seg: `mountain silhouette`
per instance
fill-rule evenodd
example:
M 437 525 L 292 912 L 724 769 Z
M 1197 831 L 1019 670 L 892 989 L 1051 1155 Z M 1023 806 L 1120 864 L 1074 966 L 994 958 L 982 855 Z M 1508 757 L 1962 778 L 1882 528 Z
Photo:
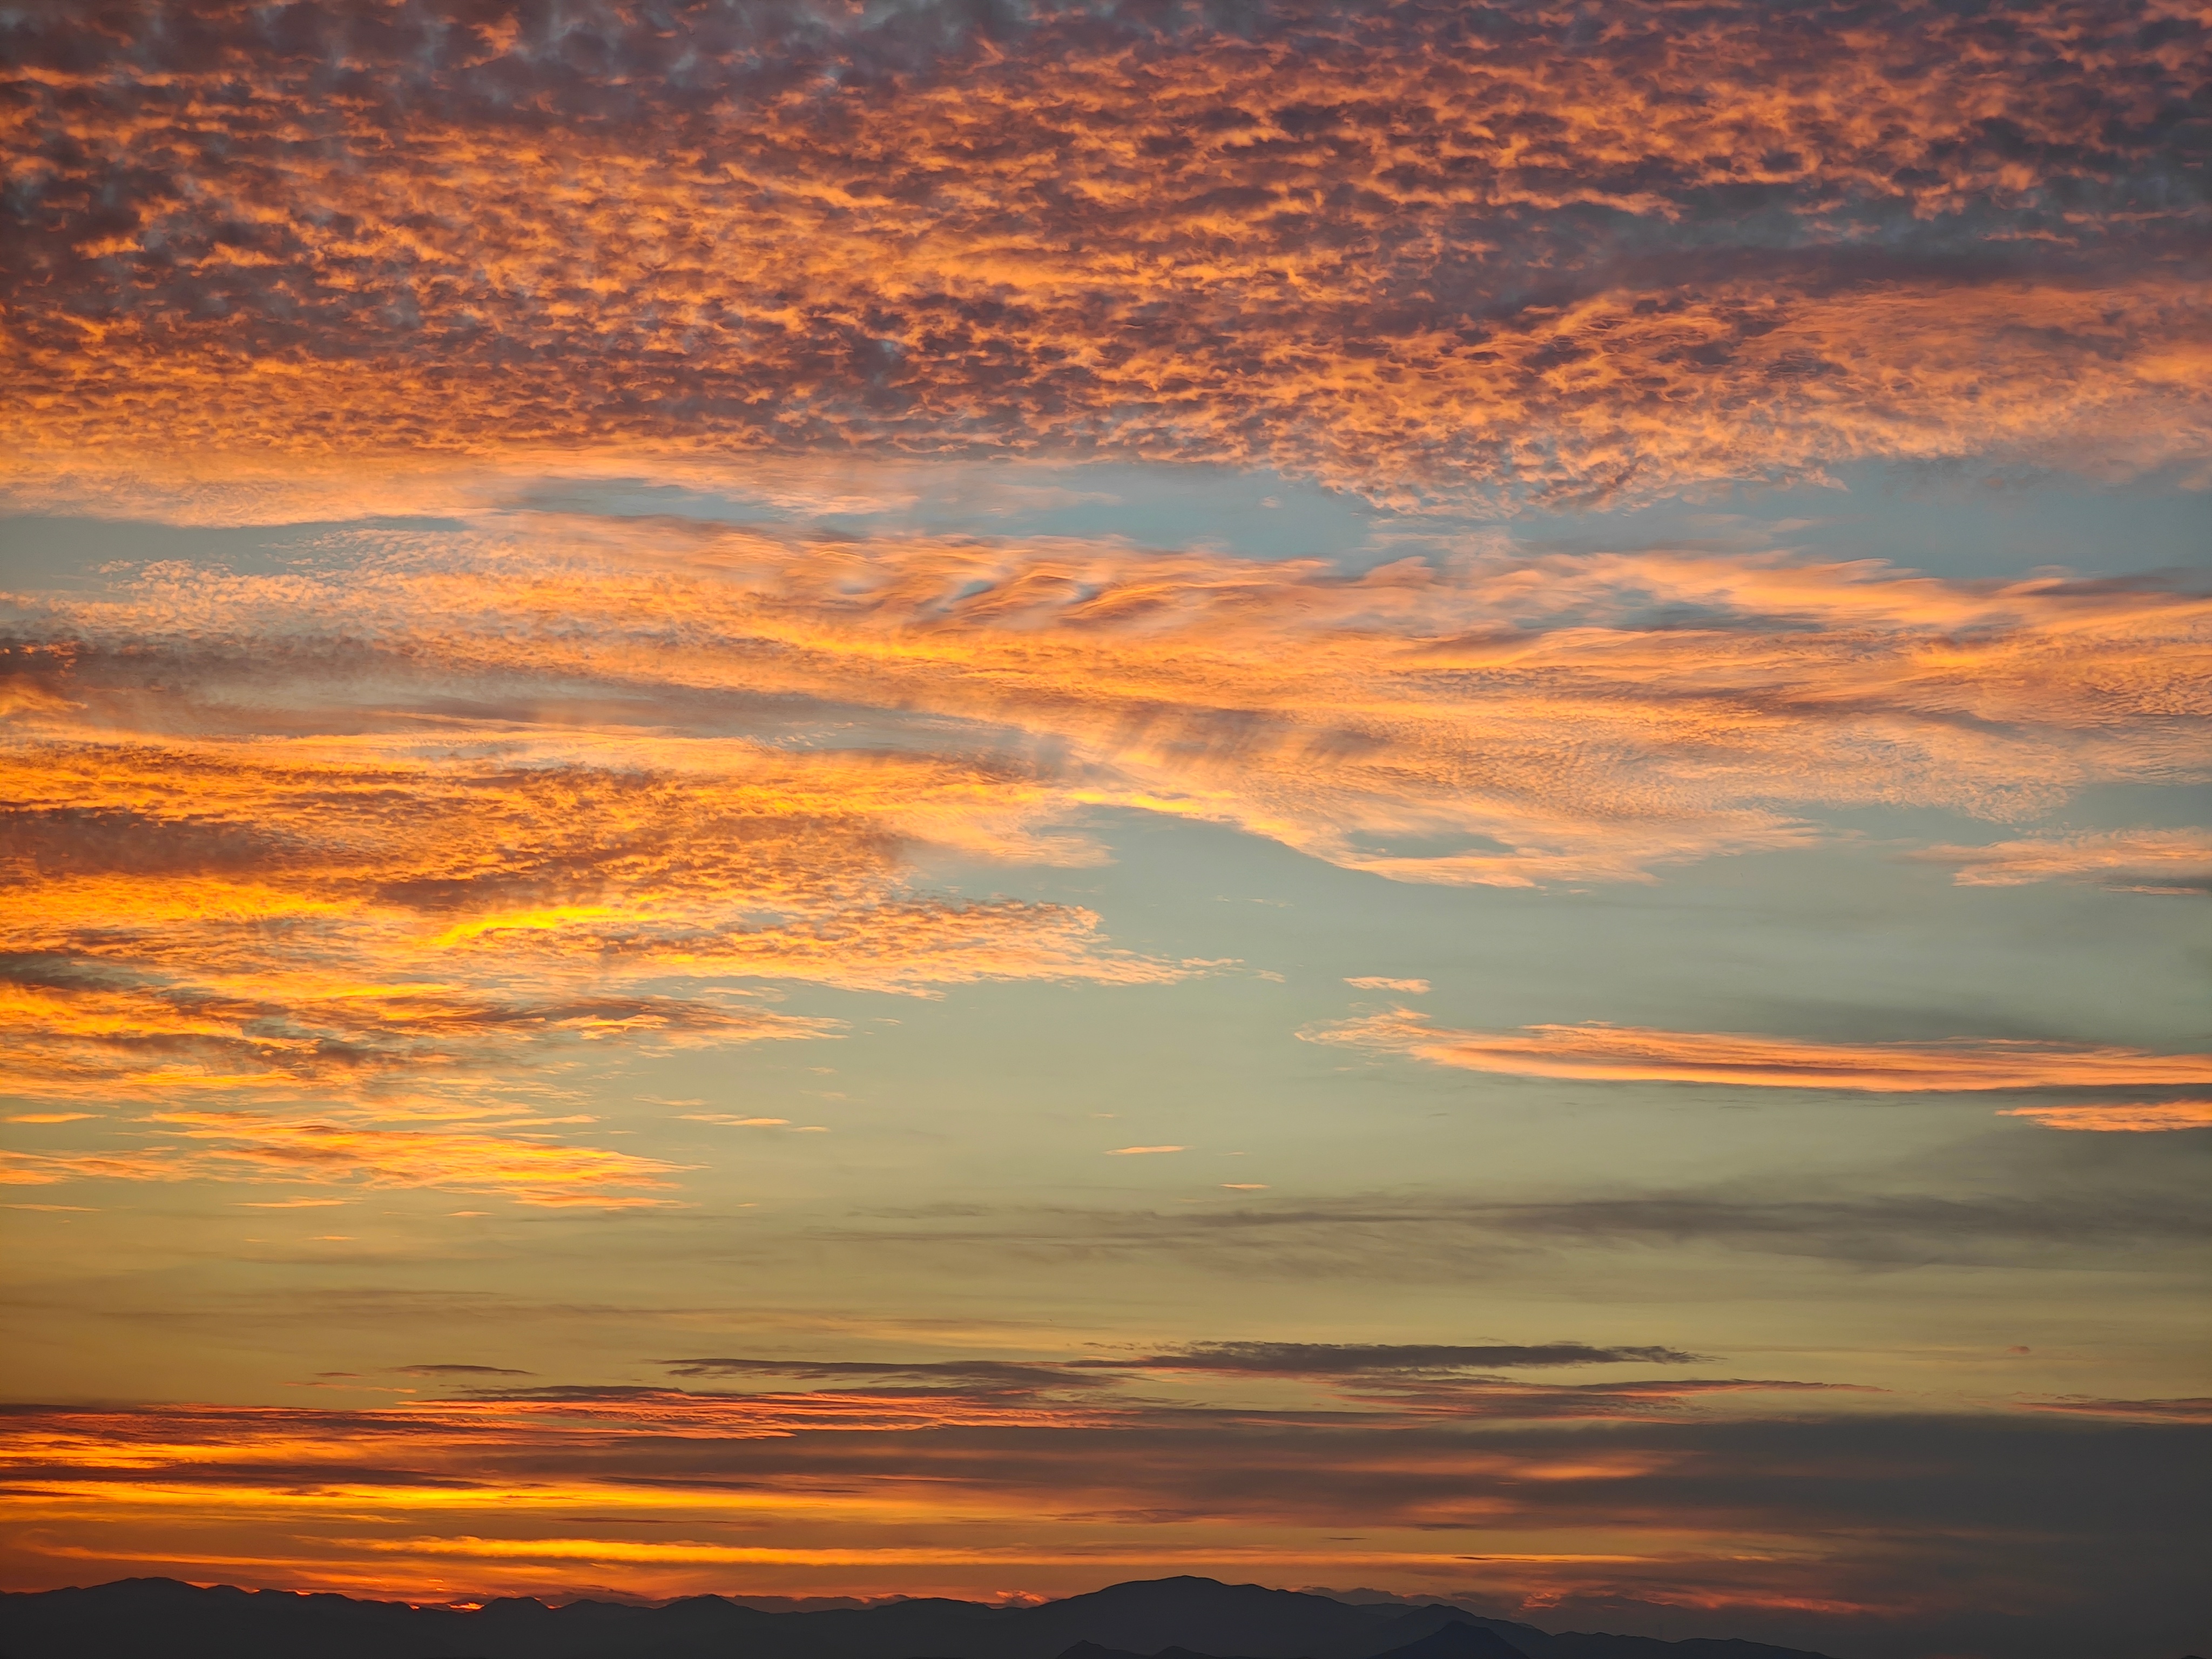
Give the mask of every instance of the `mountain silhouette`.
M 1492 1631 L 1458 1619 L 1413 1642 L 1376 1656 L 1374 1659 L 1528 1659 L 1522 1652 Z M 1203 1655 L 1181 1646 L 1171 1646 L 1150 1656 L 1106 1648 L 1085 1640 L 1072 1645 L 1057 1659 L 1225 1659 L 1223 1656 Z
M 1484 1618 L 1446 1604 L 1348 1603 L 1324 1595 L 1185 1577 L 1132 1583 L 1027 1607 L 923 1598 L 860 1607 L 771 1612 L 703 1595 L 653 1607 L 586 1600 L 556 1607 L 529 1598 L 499 1599 L 471 1610 L 355 1600 L 335 1595 L 198 1588 L 161 1578 L 129 1579 L 92 1588 L 0 1595 L 0 1659 L 1210 1659 L 1215 1656 L 1251 1659 L 1821 1659 L 1821 1656 L 1750 1642 L 1707 1639 L 1678 1642 L 1589 1633 L 1549 1634 L 1530 1625 Z
M 1490 1628 L 1456 1620 L 1416 1640 L 1378 1656 L 1376 1659 L 1529 1659 L 1528 1656 Z

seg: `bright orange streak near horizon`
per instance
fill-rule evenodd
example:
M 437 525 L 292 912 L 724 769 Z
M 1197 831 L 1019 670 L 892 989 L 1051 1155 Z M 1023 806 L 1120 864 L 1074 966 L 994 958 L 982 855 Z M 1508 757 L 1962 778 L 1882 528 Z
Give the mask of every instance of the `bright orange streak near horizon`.
M 1633 1565 L 1722 1599 L 1803 1595 L 1826 1551 L 1815 1537 L 1753 1540 L 1742 1513 L 1686 1514 L 1637 1487 L 1688 1466 L 1664 1447 L 1455 1435 L 1432 1406 L 1408 1418 L 1387 1405 L 1322 1414 L 1178 1410 L 935 1392 L 702 1396 L 625 1389 L 346 1411 L 186 1407 L 101 1411 L 18 1408 L 0 1428 L 0 1461 L 19 1496 L 7 1522 L 15 1559 L 46 1582 L 79 1562 L 158 1564 L 191 1578 L 213 1567 L 231 1582 L 413 1594 L 574 1588 L 578 1563 L 623 1568 L 632 1597 L 731 1588 L 728 1568 L 763 1569 L 753 1587 L 866 1587 L 888 1565 L 973 1594 L 969 1568 L 997 1564 L 1050 1587 L 1164 1560 L 1203 1571 L 1273 1562 L 1426 1571 L 1490 1560 L 1522 1586 L 1587 1587 Z M 1303 1497 L 1267 1474 L 1289 1427 L 1310 1430 Z M 1346 1549 L 1331 1487 L 1364 1492 L 1366 1547 Z M 1523 1384 L 1506 1392 L 1509 1414 L 1546 1396 L 1590 1391 Z M 1671 1385 L 1650 1382 L 1638 1415 L 1657 1420 Z M 625 1530 L 644 1522 L 683 1528 L 638 1537 Z M 1450 1548 L 1437 1547 L 1438 1528 L 1461 1534 Z M 1219 1470 L 1249 1470 L 1224 1487 Z

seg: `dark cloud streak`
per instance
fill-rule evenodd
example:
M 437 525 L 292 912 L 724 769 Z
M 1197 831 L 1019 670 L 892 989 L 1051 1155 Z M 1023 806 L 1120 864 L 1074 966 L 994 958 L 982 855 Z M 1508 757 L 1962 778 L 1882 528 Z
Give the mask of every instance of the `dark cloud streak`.
M 2071 1270 L 2089 1260 L 2137 1259 L 2144 1247 L 2182 1247 L 2212 1234 L 2212 1222 L 2192 1194 L 2143 1184 L 2111 1186 L 2071 1193 L 2032 1189 L 2003 1195 L 1871 1191 L 1762 1195 L 1724 1190 L 1662 1192 L 1513 1202 L 1485 1194 L 1397 1192 L 1243 1206 L 1215 1212 L 1005 1206 L 985 1213 L 961 1206 L 860 1212 L 824 1237 L 957 1254 L 988 1249 L 1042 1262 L 1171 1258 L 1224 1272 L 1417 1280 L 1450 1276 L 1562 1248 L 1703 1247 L 1750 1255 L 1821 1259 L 1850 1269 L 1990 1265 Z
M 1378 1345 L 1242 1341 L 1200 1343 L 1139 1357 L 1086 1358 L 1069 1362 L 1073 1366 L 1106 1369 L 1303 1376 L 1340 1376 L 1376 1372 L 1414 1373 L 1623 1364 L 1689 1364 L 1707 1357 L 1663 1347 L 1593 1346 L 1577 1342 L 1527 1346 Z

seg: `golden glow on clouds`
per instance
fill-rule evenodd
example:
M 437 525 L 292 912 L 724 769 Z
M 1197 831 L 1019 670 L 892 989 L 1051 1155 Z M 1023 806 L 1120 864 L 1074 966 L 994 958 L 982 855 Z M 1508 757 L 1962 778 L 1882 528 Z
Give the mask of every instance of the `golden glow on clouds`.
M 1436 1027 L 1419 1012 L 1401 1008 L 1309 1027 L 1299 1034 L 1307 1040 L 1407 1056 L 1441 1066 L 1508 1076 L 1614 1082 L 1655 1082 L 1886 1093 L 2203 1086 L 2212 1080 L 2212 1054 L 2158 1054 L 2120 1047 L 2046 1042 L 1960 1039 L 1931 1042 L 1837 1043 L 1737 1034 L 1666 1031 L 1594 1023 L 1529 1026 L 1516 1032 L 1478 1032 Z M 2212 1127 L 2212 1101 L 2177 1099 L 2129 1103 L 2035 1103 L 1999 1111 L 2058 1130 L 2141 1133 Z
M 671 1186 L 666 1162 L 565 1143 L 577 1093 L 560 1075 L 597 1045 L 668 1047 L 833 1035 L 833 1024 L 775 1012 L 761 990 L 701 981 L 775 978 L 908 992 L 990 977 L 1070 975 L 1131 983 L 1187 972 L 1103 949 L 1087 912 L 1004 902 L 960 903 L 907 889 L 898 848 L 918 839 L 988 854 L 1053 854 L 1025 837 L 1039 792 L 993 769 L 910 755 L 780 752 L 745 740 L 672 740 L 574 727 L 550 734 L 505 723 L 474 730 L 358 710 L 345 720 L 414 728 L 339 737 L 177 732 L 178 702 L 137 731 L 133 688 L 108 686 L 0 753 L 0 781 L 26 834 L 12 838 L 4 948 L 32 963 L 0 988 L 5 1087 L 25 1100 L 138 1109 L 133 1150 L 9 1155 L 0 1178 L 39 1185 L 72 1178 L 311 1180 L 504 1193 L 532 1203 L 635 1204 Z
M 384 557 L 329 579 L 153 575 L 130 601 L 48 607 L 40 628 L 183 650 L 186 638 L 283 639 L 309 683 L 336 670 L 385 678 L 386 695 L 506 682 L 593 684 L 645 719 L 747 718 L 728 698 L 789 697 L 972 721 L 971 729 L 896 740 L 1003 750 L 1008 728 L 1066 757 L 1053 769 L 941 758 L 926 781 L 884 758 L 848 759 L 837 781 L 864 801 L 893 791 L 907 801 L 892 831 L 990 857 L 1059 861 L 1088 856 L 1080 843 L 1040 834 L 1073 805 L 1125 805 L 1231 823 L 1339 864 L 1401 879 L 1504 884 L 1644 878 L 1651 866 L 1726 851 L 1806 845 L 1816 833 L 1790 805 L 1935 806 L 1998 820 L 2048 811 L 2092 782 L 2182 782 L 2212 771 L 2204 723 L 2212 600 L 2042 579 L 2006 586 L 1949 583 L 1868 567 L 1662 555 L 1408 560 L 1351 579 L 1315 563 L 1261 564 L 1197 555 L 1151 556 L 1079 544 L 996 546 L 928 541 L 794 546 L 747 531 L 594 527 L 532 520 L 510 532 L 445 545 L 395 538 Z M 744 752 L 727 741 L 599 732 L 596 751 L 608 764 L 696 773 Z M 521 767 L 553 760 L 538 732 L 499 732 Z M 1467 850 L 1400 854 L 1391 845 L 1450 837 Z M 425 739 L 413 732 L 367 744 L 413 754 Z M 102 698 L 130 718 L 121 687 Z
M 107 479 L 167 457 L 213 480 L 270 456 L 641 445 L 688 450 L 1085 448 L 1279 466 L 1393 495 L 1485 483 L 1583 500 L 1743 477 L 1811 476 L 1851 457 L 1948 458 L 1993 451 L 2112 473 L 2206 462 L 2211 334 L 2171 121 L 2196 90 L 2205 25 L 2190 8 L 2009 7 L 1998 17 L 1905 6 L 1853 17 L 1765 4 L 1689 22 L 1673 7 L 1622 3 L 1594 33 L 1562 12 L 1493 12 L 1475 29 L 1446 10 L 1270 6 L 1237 28 L 1040 8 L 988 34 L 966 17 L 751 20 L 680 8 L 659 22 L 596 4 L 498 40 L 435 6 L 365 32 L 298 9 L 284 30 L 212 8 L 191 37 L 21 31 L 20 98 L 1 137 L 25 201 L 7 447 L 35 487 L 57 465 Z
M 1982 847 L 1934 847 L 1915 854 L 1917 858 L 1955 867 L 1960 885 L 2008 887 L 2052 880 L 2087 882 L 2133 892 L 2201 896 L 2212 891 L 2212 832 L 2198 830 L 2138 830 L 2005 841 Z
M 2063 1130 L 2128 1133 L 2148 1133 L 2212 1127 L 2212 1099 L 2114 1103 L 2106 1103 L 2066 1105 L 2036 1105 L 2008 1109 L 2000 1115 L 2027 1118 L 2046 1127 Z
M 1810 1383 L 1698 1379 L 1547 1385 L 1415 1368 L 1395 1378 L 1371 1368 L 1325 1384 L 1311 1406 L 1258 1407 L 1222 1382 L 1212 1403 L 1117 1401 L 1096 1374 L 1046 1362 L 1002 1366 L 1033 1381 L 928 1382 L 922 1365 L 896 1384 L 753 1395 L 568 1387 L 340 1410 L 201 1406 L 101 1409 L 17 1408 L 0 1422 L 0 1462 L 15 1497 L 1 1527 L 29 1583 L 73 1582 L 92 1569 L 430 1598 L 560 1590 L 597 1565 L 633 1594 L 863 1592 L 887 1580 L 971 1596 L 1008 1581 L 1056 1594 L 1170 1568 L 1243 1578 L 1276 1570 L 1308 1583 L 1370 1570 L 1432 1584 L 1478 1583 L 1532 1609 L 1579 1594 L 1711 1607 L 1971 1605 L 1988 1523 L 1926 1519 L 1908 1540 L 1872 1541 L 1801 1503 L 1807 1478 L 1890 1479 L 1856 1436 L 1886 1433 L 1877 1415 L 1817 1421 L 1802 1415 Z M 2027 1399 L 1979 1419 L 1981 1434 L 2051 1412 L 2123 1422 L 2185 1420 L 2201 1401 Z M 1786 1474 L 1777 1475 L 1775 1446 L 1795 1434 Z
M 1441 1066 L 1503 1075 L 1611 1081 L 1692 1083 L 1763 1088 L 1820 1089 L 1888 1093 L 2043 1088 L 2197 1086 L 2212 1081 L 2212 1055 L 2153 1054 L 2124 1048 L 2050 1042 L 1959 1039 L 1933 1042 L 1836 1043 L 1725 1033 L 1674 1032 L 1598 1024 L 1531 1026 L 1510 1034 L 1437 1029 L 1419 1012 L 1400 1009 L 1308 1029 L 1307 1039 L 1407 1055 Z M 2041 1117 L 2039 1107 L 2021 1114 Z
M 1122 1405 L 1015 1389 L 863 1389 L 746 1395 L 588 1389 L 331 1411 L 198 1406 L 110 1410 L 18 1409 L 0 1427 L 0 1459 L 18 1496 L 6 1523 L 12 1548 L 41 1577 L 81 1571 L 75 1563 L 166 1563 L 184 1575 L 331 1589 L 382 1583 L 387 1594 L 544 1586 L 582 1561 L 643 1571 L 628 1583 L 647 1594 L 730 1586 L 712 1570 L 751 1566 L 756 1588 L 870 1583 L 885 1568 L 934 1570 L 933 1584 L 974 1592 L 970 1565 L 1046 1567 L 1044 1582 L 1080 1584 L 1103 1568 L 1277 1561 L 1459 1571 L 1474 1547 L 1543 1583 L 1601 1583 L 1624 1565 L 1687 1574 L 1723 1599 L 1778 1592 L 1771 1575 L 1740 1571 L 1746 1517 L 1721 1504 L 1695 1516 L 1663 1513 L 1642 1490 L 1713 1459 L 1659 1443 L 1462 1432 L 1485 1421 L 1678 1422 L 1708 1401 L 1810 1385 L 1686 1381 L 1547 1387 L 1492 1378 L 1417 1385 L 1399 1400 L 1369 1376 L 1340 1404 L 1319 1412 Z M 1332 1538 L 1343 1492 L 1363 1494 L 1363 1539 Z M 1278 1466 L 1285 1432 L 1308 1448 L 1301 1485 L 1285 1486 Z M 1809 1540 L 1769 1540 L 1759 1560 L 1791 1559 Z M 1070 1389 L 1095 1392 L 1098 1379 L 1066 1373 Z
M 576 1093 L 561 1075 L 602 1051 L 834 1036 L 831 1024 L 779 1012 L 760 980 L 908 993 L 996 977 L 1157 983 L 1207 969 L 1115 951 L 1079 908 L 935 895 L 910 880 L 908 848 L 993 862 L 1084 864 L 1101 856 L 1075 820 L 1105 805 L 1218 822 L 1389 879 L 1501 885 L 1640 879 L 1684 859 L 1814 843 L 1820 807 L 1896 804 L 2005 817 L 2048 810 L 2087 783 L 2203 778 L 2212 601 L 2150 587 L 1949 583 L 1875 568 L 1653 554 L 1517 559 L 1474 550 L 1345 577 L 1326 568 L 1067 543 L 793 544 L 748 531 L 526 518 L 476 533 L 369 534 L 328 544 L 340 564 L 265 577 L 161 566 L 100 597 L 24 599 L 1 782 L 15 814 L 4 946 L 34 967 L 0 988 L 8 1087 L 35 1103 L 137 1108 L 133 1143 L 11 1157 L 9 1180 L 282 1178 L 442 1186 L 550 1203 L 655 1202 L 678 1174 L 667 1163 L 569 1144 Z M 2049 1045 L 1821 1046 L 1556 1026 L 1512 1037 L 1434 1031 L 1404 1012 L 1353 1021 L 1328 1036 L 1483 1070 L 1893 1090 L 2194 1084 L 2202 1062 Z M 2150 832 L 2071 843 L 2063 859 L 2142 859 L 2187 840 Z M 1972 869 L 2016 866 L 2026 843 L 2002 843 Z
M 1511 1601 L 1951 1619 L 2077 1580 L 2118 1605 L 2171 1541 L 2140 1474 L 2205 1407 L 2137 1376 L 2089 1395 L 2081 1352 L 1939 1397 L 1752 1375 L 1553 1383 L 1312 1340 L 1353 1304 L 1315 1290 L 1295 1342 L 1237 1341 L 1265 1274 L 1355 1279 L 1361 1331 L 1413 1330 L 1481 1273 L 1484 1319 L 1625 1297 L 1621 1251 L 1723 1239 L 1737 1263 L 1585 1364 L 1663 1369 L 1709 1347 L 1681 1306 L 1833 1304 L 1902 1331 L 1964 1266 L 1989 1353 L 2043 1354 L 2080 1304 L 2019 1284 L 2082 1242 L 2147 1260 L 2138 1308 L 2165 1308 L 2182 1206 L 2147 1176 L 2212 1127 L 2212 1055 L 2160 1051 L 2159 1009 L 2113 1042 L 1856 1040 L 1844 1002 L 1820 1039 L 1557 1020 L 1607 1005 L 1431 1019 L 1381 998 L 1462 994 L 1436 955 L 1313 957 L 1326 995 L 1363 1000 L 1305 1039 L 1487 1076 L 1978 1098 L 2018 1126 L 1991 1193 L 1869 1194 L 1808 1158 L 1780 1178 L 1713 1128 L 1723 1195 L 1615 1189 L 1602 1152 L 1500 1147 L 1493 1188 L 1361 1195 L 1322 1182 L 1457 1179 L 1364 1122 L 1343 1158 L 1285 1091 L 1279 1168 L 1202 1113 L 1074 1124 L 1077 1180 L 1124 1200 L 930 1190 L 840 1220 L 795 1204 L 756 1261 L 692 1250 L 684 1310 L 581 1310 L 600 1267 L 631 1297 L 688 1224 L 575 1215 L 686 1205 L 702 1160 L 854 1149 L 820 1205 L 858 1204 L 884 1146 L 793 1097 L 654 1100 L 675 1139 L 619 1141 L 623 1067 L 714 1045 L 822 1054 L 866 1024 L 829 993 L 926 997 L 994 981 L 1149 988 L 1287 966 L 1148 955 L 1080 902 L 991 896 L 1000 872 L 1094 868 L 1127 813 L 1272 840 L 1340 905 L 1387 882 L 1522 892 L 1431 899 L 1499 915 L 1745 854 L 1760 878 L 1878 880 L 1978 917 L 2062 906 L 2181 926 L 2186 903 L 2012 890 L 2050 882 L 2169 896 L 2212 889 L 2212 837 L 2110 823 L 2139 792 L 2212 781 L 2212 599 L 2184 576 L 1938 580 L 1869 560 L 1680 550 L 1549 553 L 1444 525 L 1822 481 L 1869 461 L 1956 482 L 2212 482 L 2212 337 L 2192 130 L 2212 40 L 2201 4 L 1414 4 L 1205 6 L 618 6 L 206 4 L 10 9 L 0 506 L 214 526 L 318 523 L 258 569 L 84 564 L 52 590 L 0 596 L 0 1182 L 40 1200 L 111 1182 L 236 1183 L 201 1210 L 378 1264 L 354 1370 L 281 1379 L 231 1323 L 266 1267 L 146 1237 L 169 1212 L 10 1204 L 82 1252 L 13 1253 L 40 1346 L 91 1375 L 143 1271 L 227 1311 L 130 1308 L 129 1377 L 155 1376 L 180 1330 L 222 1388 L 332 1401 L 489 1381 L 465 1397 L 318 1412 L 225 1403 L 0 1413 L 11 1583 L 146 1571 L 387 1594 L 1081 1589 L 1144 1571 L 1431 1585 Z M 1372 570 L 1063 538 L 830 532 L 845 515 L 940 524 L 944 464 L 963 517 L 1106 502 L 1036 480 L 1090 460 L 1261 467 L 1381 504 Z M 592 1340 L 623 1386 L 499 1387 L 520 1370 L 393 1363 L 454 1307 L 530 1306 L 556 1355 L 592 1321 L 820 1329 L 866 1348 L 890 1285 L 908 1324 L 965 1361 L 650 1361 Z M 1027 1268 L 1090 1294 L 1141 1249 L 1188 1347 L 1039 1310 Z M 529 503 L 696 501 L 762 503 L 808 532 L 529 510 Z M 1073 1362 L 973 1361 L 1012 1328 L 1103 1338 Z M 937 1320 L 930 1240 L 989 1263 Z M 1784 1274 L 1879 1261 L 1890 1304 Z M 2004 1183 L 2039 1159 L 2068 1167 L 2063 1203 Z M 517 1223 L 498 1196 L 548 1248 L 441 1253 Z M 468 1224 L 371 1214 L 421 1187 Z M 353 1342 L 352 1314 L 316 1311 L 316 1345 Z

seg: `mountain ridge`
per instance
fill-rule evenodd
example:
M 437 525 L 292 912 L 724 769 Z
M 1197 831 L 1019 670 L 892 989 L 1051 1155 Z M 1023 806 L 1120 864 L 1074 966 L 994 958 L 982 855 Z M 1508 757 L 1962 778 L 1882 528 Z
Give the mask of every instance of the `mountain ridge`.
M 1073 1647 L 1149 1659 L 1181 1648 L 1173 1659 L 1825 1659 L 1806 1651 L 1722 1638 L 1676 1642 L 1589 1632 L 1550 1633 L 1516 1621 L 1491 1619 L 1446 1603 L 1347 1603 L 1327 1595 L 1186 1577 L 1129 1582 L 1036 1605 L 1012 1607 L 933 1598 L 796 1611 L 763 1611 L 719 1595 L 694 1595 L 653 1606 L 584 1599 L 556 1606 L 528 1597 L 500 1598 L 473 1609 L 358 1600 L 336 1594 L 198 1587 L 165 1578 L 132 1578 L 87 1588 L 0 1594 L 0 1659 L 1062 1659 Z M 1468 1633 L 1431 1643 L 1454 1626 Z

